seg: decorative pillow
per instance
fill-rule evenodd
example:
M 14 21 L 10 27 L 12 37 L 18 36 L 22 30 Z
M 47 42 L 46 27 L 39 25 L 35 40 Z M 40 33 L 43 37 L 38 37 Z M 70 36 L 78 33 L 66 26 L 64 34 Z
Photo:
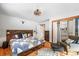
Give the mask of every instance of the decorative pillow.
M 78 44 L 79 42 L 78 38 L 77 40 L 76 38 L 72 43 Z
M 23 34 L 23 38 L 27 38 L 27 34 Z
M 18 39 L 19 38 L 17 34 L 15 34 L 14 37 L 16 39 Z
M 22 33 L 19 33 L 18 36 L 19 40 L 21 38 L 23 38 Z
M 65 41 L 69 44 L 73 42 L 75 40 L 68 39 Z
M 29 33 L 28 36 L 29 37 L 32 35 Z

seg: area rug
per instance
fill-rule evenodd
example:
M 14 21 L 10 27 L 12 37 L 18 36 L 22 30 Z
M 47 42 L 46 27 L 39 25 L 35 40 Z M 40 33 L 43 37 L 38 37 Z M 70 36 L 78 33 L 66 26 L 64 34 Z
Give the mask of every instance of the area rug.
M 43 48 L 39 50 L 38 51 L 38 55 L 37 56 L 79 56 L 79 55 L 77 55 L 77 53 L 73 51 L 68 51 L 68 54 L 66 55 L 66 52 L 62 51 L 62 52 L 55 51 L 55 53 L 52 49 L 48 48 Z

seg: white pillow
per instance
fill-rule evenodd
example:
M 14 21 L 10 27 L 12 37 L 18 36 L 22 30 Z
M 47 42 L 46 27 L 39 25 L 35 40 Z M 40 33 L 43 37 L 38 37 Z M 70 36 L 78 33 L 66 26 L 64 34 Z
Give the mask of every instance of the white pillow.
M 27 34 L 23 34 L 23 38 L 27 38 Z
M 29 33 L 28 36 L 29 37 L 32 35 Z
M 73 42 L 75 40 L 68 39 L 65 41 L 69 44 Z
M 19 38 L 17 34 L 16 33 L 15 38 Z

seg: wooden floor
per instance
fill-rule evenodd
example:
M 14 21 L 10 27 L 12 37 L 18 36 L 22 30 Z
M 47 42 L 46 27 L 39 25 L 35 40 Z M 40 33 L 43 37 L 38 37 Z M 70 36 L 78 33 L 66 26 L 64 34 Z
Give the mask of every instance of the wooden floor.
M 5 49 L 1 48 L 0 49 L 0 56 L 11 56 L 12 54 L 10 47 L 9 47 Z M 45 42 L 44 47 L 45 48 L 51 48 L 51 46 L 49 42 Z M 33 53 L 29 55 L 32 55 L 30 56 L 34 55 L 35 57 L 35 54 Z
M 9 47 L 5 49 L 1 48 L 0 49 L 0 56 L 11 56 L 12 55 L 10 47 Z

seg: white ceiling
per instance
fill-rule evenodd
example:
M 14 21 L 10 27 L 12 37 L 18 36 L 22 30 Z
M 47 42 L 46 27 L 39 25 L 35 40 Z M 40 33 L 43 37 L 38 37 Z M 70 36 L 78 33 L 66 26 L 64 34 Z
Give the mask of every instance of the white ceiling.
M 0 6 L 0 14 L 11 16 L 15 17 L 19 17 L 24 19 L 31 20 L 38 22 L 46 21 L 47 20 L 51 18 L 52 16 L 53 19 L 57 18 L 61 18 L 71 16 L 79 15 L 79 4 L 77 3 L 37 3 L 39 4 L 35 3 L 36 4 L 32 3 L 34 4 L 30 3 L 15 3 L 17 4 L 14 3 L 10 4 L 12 3 L 7 4 L 9 3 L 4 4 L 6 3 L 1 3 Z M 36 16 L 33 14 L 34 10 L 38 9 L 38 8 L 42 11 L 42 15 L 40 16 Z

